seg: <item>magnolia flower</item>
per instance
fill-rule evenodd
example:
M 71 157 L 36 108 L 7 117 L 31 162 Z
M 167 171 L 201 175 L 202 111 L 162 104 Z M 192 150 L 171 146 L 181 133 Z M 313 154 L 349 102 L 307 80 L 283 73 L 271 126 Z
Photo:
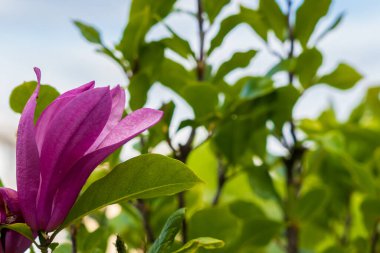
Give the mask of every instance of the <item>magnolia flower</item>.
M 40 86 L 41 73 L 39 69 L 35 68 L 38 84 L 36 89 L 28 101 L 22 113 L 18 128 L 16 153 L 17 167 L 17 185 L 20 207 L 26 223 L 35 231 L 53 231 L 62 223 L 73 205 L 91 172 L 110 154 L 131 139 L 159 121 L 163 115 L 161 111 L 145 108 L 137 110 L 122 119 L 125 103 L 125 92 L 119 85 L 111 90 L 107 87 L 94 88 L 95 83 L 91 82 L 62 94 L 49 105 L 34 124 L 34 114 Z
M 24 222 L 21 212 L 17 196 L 17 192 L 11 189 L 0 187 L 0 224 L 3 225 L 8 225 L 8 224 Z M 21 253 L 30 247 L 31 243 L 27 238 L 11 230 L 5 229 L 1 229 L 1 240 L 0 253 L 6 252 L 7 253 Z

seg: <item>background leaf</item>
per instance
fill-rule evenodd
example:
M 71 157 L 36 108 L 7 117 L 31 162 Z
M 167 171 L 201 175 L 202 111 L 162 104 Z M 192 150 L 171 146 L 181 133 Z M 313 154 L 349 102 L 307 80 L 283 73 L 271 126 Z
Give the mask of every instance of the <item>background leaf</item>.
M 10 106 L 12 110 L 18 113 L 22 113 L 23 110 L 27 102 L 37 86 L 37 82 L 33 81 L 25 82 L 14 89 L 11 94 L 9 102 L 10 102 Z M 40 116 L 42 112 L 53 100 L 59 96 L 59 92 L 51 86 L 47 85 L 41 85 L 39 95 L 37 101 L 37 105 L 35 113 L 35 121 Z

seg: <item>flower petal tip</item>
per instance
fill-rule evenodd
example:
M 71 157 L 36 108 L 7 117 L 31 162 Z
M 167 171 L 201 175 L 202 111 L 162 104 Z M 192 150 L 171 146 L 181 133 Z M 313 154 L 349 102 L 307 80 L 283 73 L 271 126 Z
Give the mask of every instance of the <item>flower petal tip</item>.
M 38 83 L 38 85 L 40 85 L 41 77 L 41 71 L 38 67 L 34 67 L 34 71 L 36 75 Z

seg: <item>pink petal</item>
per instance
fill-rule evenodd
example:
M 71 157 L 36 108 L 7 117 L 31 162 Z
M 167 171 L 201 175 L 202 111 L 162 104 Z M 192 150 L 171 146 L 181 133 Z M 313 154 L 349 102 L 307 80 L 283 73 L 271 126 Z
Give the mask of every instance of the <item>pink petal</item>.
M 42 146 L 40 158 L 41 164 L 41 184 L 37 203 L 37 213 L 39 217 L 39 225 L 41 229 L 44 229 L 50 216 L 54 194 L 59 184 L 73 165 L 81 158 L 96 139 L 104 127 L 109 117 L 112 103 L 109 88 L 98 88 L 86 91 L 73 98 L 52 120 L 49 127 L 46 131 L 45 140 Z
M 18 233 L 13 231 L 8 230 L 5 235 L 5 252 L 8 253 L 24 253 L 31 245 L 32 244 L 30 240 Z
M 90 153 L 94 151 L 109 133 L 119 122 L 121 119 L 124 111 L 125 105 L 125 91 L 120 86 L 116 86 L 115 88 L 111 90 L 112 100 L 112 107 L 110 116 L 103 130 L 99 136 L 93 144 L 87 151 L 86 153 Z
M 36 105 L 36 101 L 40 87 L 40 80 L 41 74 L 39 69 L 35 68 L 36 76 L 37 74 L 38 83 L 37 87 L 25 106 L 19 122 L 17 135 L 16 154 L 16 165 L 17 169 L 16 171 L 17 179 L 18 197 L 20 202 L 20 206 L 25 220 L 31 228 L 36 228 L 36 199 L 40 181 L 40 172 L 39 155 L 35 138 L 34 116 Z
M 47 128 L 48 130 L 49 125 L 55 116 L 58 115 L 59 111 L 63 109 L 70 101 L 78 95 L 94 87 L 95 83 L 96 82 L 92 81 L 77 88 L 69 91 L 61 95 L 52 102 L 42 113 L 37 122 L 36 127 L 36 140 L 39 152 L 41 150 L 42 146 L 45 136 Z
M 84 184 L 91 173 L 105 158 L 121 146 L 136 136 L 155 124 L 159 122 L 164 112 L 152 109 L 144 108 L 136 111 L 130 114 L 123 119 L 111 132 L 102 143 L 100 148 L 85 156 L 72 168 L 70 172 L 62 182 L 55 197 L 54 207 L 51 219 L 48 224 L 47 231 L 51 231 L 58 227 L 64 220 L 75 201 Z

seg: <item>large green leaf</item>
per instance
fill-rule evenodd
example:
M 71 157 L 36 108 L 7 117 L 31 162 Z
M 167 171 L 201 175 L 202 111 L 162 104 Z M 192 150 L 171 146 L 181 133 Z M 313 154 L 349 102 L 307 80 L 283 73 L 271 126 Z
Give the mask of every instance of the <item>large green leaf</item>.
M 182 247 L 174 252 L 172 253 L 195 253 L 199 251 L 197 250 L 201 248 L 208 249 L 213 249 L 220 248 L 224 246 L 224 242 L 220 240 L 214 238 L 208 237 L 201 237 L 189 241 Z
M 249 180 L 251 187 L 255 193 L 259 196 L 263 198 L 270 198 L 274 199 L 280 203 L 281 203 L 281 199 L 274 186 L 273 181 L 273 180 L 270 175 L 267 166 L 261 165 L 263 166 L 260 166 L 247 168 L 247 172 L 249 176 Z
M 274 83 L 272 79 L 265 77 L 252 77 L 247 80 L 240 93 L 240 97 L 246 99 L 255 99 L 268 94 L 272 92 L 274 89 Z
M 201 237 L 211 237 L 216 238 L 225 242 L 226 248 L 219 250 L 214 250 L 217 252 L 229 252 L 228 247 L 232 245 L 233 241 L 240 236 L 241 225 L 240 220 L 231 213 L 228 206 L 217 207 L 207 208 L 200 210 L 193 215 L 190 219 L 188 223 L 188 233 L 189 239 L 195 239 Z
M 174 241 L 175 237 L 181 228 L 182 224 L 182 221 L 185 217 L 185 209 L 179 209 L 170 216 L 166 222 L 159 236 L 155 241 L 149 250 L 148 253 L 168 253 Z
M 316 79 L 316 75 L 318 70 L 322 63 L 323 59 L 322 54 L 315 48 L 311 48 L 313 49 L 308 49 L 303 51 L 302 54 L 298 57 L 295 71 L 298 76 L 300 82 L 305 89 L 311 86 L 317 81 Z
M 352 88 L 356 83 L 362 79 L 362 75 L 350 66 L 344 63 L 342 63 L 338 65 L 338 66 L 335 70 L 330 73 L 326 75 L 321 77 L 319 80 L 320 83 L 325 83 L 333 87 L 344 90 Z
M 135 63 L 134 62 L 138 57 L 138 53 L 140 48 L 144 42 L 146 35 L 151 26 L 151 21 L 152 13 L 148 5 L 145 9 L 140 9 L 137 13 L 130 17 L 129 21 L 123 33 L 123 35 L 119 45 L 118 44 L 118 49 L 122 52 L 124 57 L 129 61 L 131 65 Z
M 169 38 L 164 38 L 166 39 L 161 40 L 164 45 L 168 48 L 184 58 L 187 59 L 189 55 L 194 55 L 190 45 L 188 41 L 184 39 L 183 39 L 175 34 L 173 34 L 173 36 Z
M 161 65 L 160 72 L 160 74 L 157 80 L 165 86 L 171 89 L 175 92 L 179 94 L 181 94 L 182 91 L 185 86 L 190 82 L 197 79 L 196 78 L 195 73 L 193 73 L 184 68 L 183 66 L 176 62 L 172 60 L 165 58 Z
M 34 81 L 29 82 L 25 82 L 15 88 L 12 92 L 10 96 L 10 106 L 12 110 L 18 113 L 22 113 L 23 110 L 28 100 L 34 91 L 38 83 Z M 59 96 L 59 92 L 51 86 L 47 85 L 41 85 L 39 95 L 37 101 L 37 105 L 35 115 L 35 120 L 40 116 L 42 112 L 53 100 Z
M 128 23 L 123 33 L 123 35 L 118 48 L 123 54 L 125 59 L 129 61 L 133 69 L 136 67 L 135 62 L 138 57 L 139 50 L 144 43 L 146 34 L 155 23 L 164 18 L 169 14 L 174 4 L 175 0 L 158 1 L 154 0 L 136 0 L 132 2 Z
M 218 93 L 217 89 L 213 86 L 209 84 L 195 84 L 186 86 L 183 90 L 182 93 L 183 98 L 190 104 L 194 111 L 195 117 L 202 118 L 207 116 L 215 111 L 218 104 Z
M 237 25 L 241 23 L 241 16 L 238 14 L 234 15 L 232 15 L 226 18 L 221 22 L 220 27 L 218 32 L 215 36 L 211 41 L 209 50 L 208 51 L 208 55 L 209 55 L 217 48 L 221 45 L 228 33 L 232 31 Z
M 277 89 L 275 93 L 276 97 L 272 104 L 272 109 L 273 107 L 274 113 L 272 119 L 278 131 L 281 131 L 283 124 L 288 121 L 292 118 L 293 109 L 300 95 L 300 93 L 297 89 L 290 85 L 282 87 L 281 87 Z
M 151 82 L 150 79 L 146 73 L 137 73 L 139 74 L 133 76 L 130 80 L 130 82 L 128 86 L 128 90 L 130 94 L 130 99 L 129 104 L 132 110 L 135 110 L 142 107 L 146 102 L 147 98 L 147 94 L 151 86 Z
M 102 44 L 102 40 L 99 32 L 94 27 L 79 21 L 74 21 L 74 23 L 80 31 L 83 37 L 88 41 L 92 43 L 98 44 Z
M 268 25 L 274 32 L 279 39 L 283 41 L 285 33 L 287 26 L 287 21 L 286 17 L 275 0 L 260 0 L 259 8 L 259 12 L 264 16 L 266 21 Z
M 327 201 L 327 193 L 325 189 L 321 188 L 315 188 L 310 190 L 306 193 L 301 196 L 299 201 L 297 202 L 296 209 L 296 214 L 302 223 L 305 223 L 312 220 L 313 217 L 323 210 L 323 208 Z
M 133 0 L 131 6 L 129 15 L 131 19 L 132 18 L 139 15 L 138 13 L 142 10 L 146 8 L 149 8 L 154 15 L 159 19 L 163 19 L 164 18 L 169 14 L 172 9 L 175 2 L 175 0 L 167 0 L 163 1 L 151 0 Z M 153 20 L 150 22 L 157 22 L 157 20 Z
M 200 182 L 196 175 L 191 171 L 182 163 L 176 160 L 157 154 L 146 154 L 131 159 L 117 166 L 106 176 L 93 183 L 78 199 L 68 215 L 61 228 L 63 228 L 72 222 L 102 207 L 124 200 L 140 198 L 151 198 L 160 196 L 171 195 L 188 189 Z
M 256 55 L 257 51 L 255 50 L 249 50 L 245 52 L 238 52 L 233 55 L 230 59 L 226 61 L 220 66 L 215 75 L 213 79 L 213 82 L 217 82 L 220 80 L 224 79 L 225 76 L 232 71 L 238 68 L 242 68 L 248 66 L 253 57 Z
M 247 24 L 265 41 L 267 41 L 267 35 L 270 28 L 263 14 L 256 10 L 254 10 L 241 6 L 239 16 L 240 18 L 240 22 L 243 22 Z
M 309 40 L 317 24 L 322 17 L 326 15 L 328 11 L 332 1 L 330 0 L 304 0 L 303 4 L 299 8 L 297 11 L 296 16 L 295 32 L 295 36 L 300 42 L 303 47 L 306 47 Z
M 252 218 L 254 219 L 249 219 L 244 222 L 242 233 L 242 237 L 240 239 L 240 245 L 249 244 L 257 247 L 261 247 L 266 245 L 280 233 L 282 227 L 282 223 L 266 218 Z
M 217 0 L 219 1 L 211 0 L 204 0 L 202 1 L 205 12 L 206 12 L 209 19 L 210 23 L 213 23 L 215 19 L 221 11 L 230 1 L 231 0 Z

